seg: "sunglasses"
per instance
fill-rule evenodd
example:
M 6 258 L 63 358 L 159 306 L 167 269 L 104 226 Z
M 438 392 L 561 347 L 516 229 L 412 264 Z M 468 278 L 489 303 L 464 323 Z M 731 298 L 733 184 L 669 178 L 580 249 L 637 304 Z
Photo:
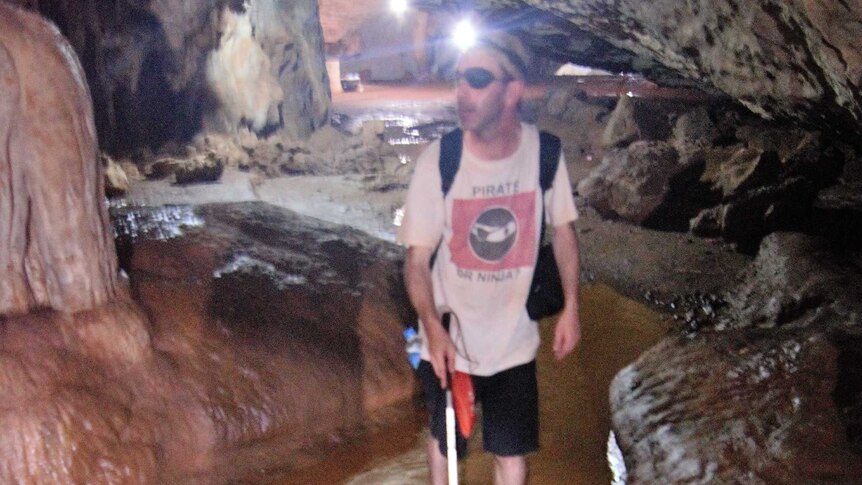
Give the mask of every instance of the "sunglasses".
M 456 86 L 463 78 L 472 89 L 482 89 L 488 86 L 494 81 L 507 82 L 513 80 L 510 77 L 496 78 L 493 73 L 483 68 L 477 67 L 472 67 L 460 72 L 455 72 L 455 80 Z

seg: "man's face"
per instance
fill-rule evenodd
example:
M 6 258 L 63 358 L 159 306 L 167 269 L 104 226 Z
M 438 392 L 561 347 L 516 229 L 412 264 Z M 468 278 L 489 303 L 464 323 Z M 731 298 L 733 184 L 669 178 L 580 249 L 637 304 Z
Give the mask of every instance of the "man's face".
M 496 59 L 483 48 L 475 48 L 464 54 L 459 61 L 456 73 L 456 89 L 458 114 L 462 129 L 466 131 L 484 131 L 498 123 L 504 110 L 511 101 L 507 96 L 507 90 L 510 84 L 509 78 L 504 73 Z

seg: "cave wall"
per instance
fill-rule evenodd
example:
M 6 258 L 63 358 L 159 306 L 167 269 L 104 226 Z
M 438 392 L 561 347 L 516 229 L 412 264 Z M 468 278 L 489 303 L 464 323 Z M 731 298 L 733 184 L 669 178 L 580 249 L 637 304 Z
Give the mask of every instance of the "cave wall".
M 307 138 L 315 129 L 329 122 L 330 90 L 323 52 L 323 39 L 317 0 L 282 0 L 250 3 L 249 13 L 262 47 L 271 60 L 278 82 L 284 93 L 279 109 L 282 121 L 281 131 L 290 138 Z
M 858 3 L 834 1 L 783 1 L 741 2 L 730 0 L 715 2 L 703 0 L 649 2 L 597 0 L 477 0 L 471 5 L 500 25 L 521 30 L 535 48 L 559 60 L 569 60 L 610 70 L 639 72 L 664 85 L 698 86 L 708 92 L 728 95 L 764 118 L 790 120 L 835 133 L 852 142 L 858 137 L 862 117 L 862 98 L 859 93 L 862 71 L 862 58 L 859 53 L 862 7 Z M 448 9 L 451 3 L 443 0 L 424 0 L 425 8 Z
M 855 45 L 858 34 L 846 36 L 848 30 L 858 29 L 862 8 L 841 2 L 709 2 L 701 1 L 649 3 L 592 1 L 582 2 L 537 2 L 532 5 L 548 7 L 574 24 L 625 49 L 655 58 L 663 65 L 687 78 L 701 81 L 736 99 L 764 117 L 785 117 L 816 123 L 825 118 L 833 118 L 829 123 L 834 130 L 857 132 L 857 126 L 843 127 L 844 122 L 858 125 L 862 112 L 858 90 L 862 65 Z
M 82 62 L 94 101 L 96 123 L 101 147 L 114 154 L 126 154 L 143 147 L 155 150 L 170 142 L 184 143 L 203 131 L 235 131 L 246 126 L 265 135 L 279 131 L 289 137 L 304 138 L 328 120 L 329 92 L 322 51 L 322 38 L 316 0 L 231 2 L 225 1 L 134 0 L 69 2 L 61 0 L 28 0 L 13 2 L 39 11 L 55 23 L 69 40 Z M 225 43 L 234 48 L 225 53 Z

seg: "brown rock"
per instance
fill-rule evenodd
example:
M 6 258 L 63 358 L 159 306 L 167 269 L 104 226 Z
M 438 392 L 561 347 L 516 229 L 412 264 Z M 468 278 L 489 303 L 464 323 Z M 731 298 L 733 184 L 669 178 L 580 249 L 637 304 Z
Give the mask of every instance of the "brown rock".
M 705 151 L 713 146 L 713 142 L 718 136 L 718 131 L 711 120 L 706 106 L 699 106 L 681 114 L 677 119 L 672 129 L 672 144 L 683 159 L 691 159 L 702 158 Z
M 807 331 L 786 331 L 768 336 L 756 331 L 730 331 L 689 337 L 668 337 L 618 374 L 611 385 L 611 399 L 613 427 L 625 458 L 629 484 L 736 483 L 818 483 L 828 476 L 828 483 L 854 484 L 862 474 L 862 461 L 848 440 L 842 405 L 832 390 L 846 385 L 839 362 L 840 351 L 825 335 Z
M 730 294 L 731 314 L 726 326 L 754 326 L 765 327 L 861 324 L 859 304 L 862 300 L 862 279 L 854 268 L 856 263 L 849 257 L 833 254 L 825 241 L 796 233 L 773 233 L 763 239 L 755 260 L 743 273 L 743 282 Z
M 723 207 L 720 206 L 702 210 L 697 216 L 690 221 L 690 229 L 693 234 L 703 237 L 718 237 L 722 235 L 723 221 Z
M 128 191 L 129 185 L 129 179 L 123 167 L 108 156 L 104 154 L 100 156 L 105 173 L 105 179 L 106 193 L 111 197 L 124 194 Z
M 214 182 L 220 179 L 225 166 L 225 161 L 213 153 L 209 153 L 203 156 L 197 156 L 178 166 L 174 171 L 175 183 L 180 185 L 184 185 L 194 183 L 201 183 Z
M 97 157 L 97 146 L 91 103 L 82 71 L 68 44 L 52 26 L 37 16 L 6 4 L 0 4 L 0 82 L 4 87 L 0 93 L 0 177 L 8 189 L 0 191 L 0 273 L 0 314 L 21 314 L 40 307 L 73 312 L 107 303 L 116 293 L 116 260 L 107 225 L 107 212 L 103 201 L 104 183 Z
M 721 191 L 726 199 L 740 194 L 746 190 L 763 185 L 769 185 L 775 183 L 781 170 L 781 163 L 775 152 L 769 151 L 765 152 L 754 148 L 745 148 L 737 151 L 721 165 L 714 185 L 716 189 Z
M 647 220 L 664 200 L 670 188 L 669 181 L 680 169 L 676 152 L 669 144 L 661 142 L 644 142 L 640 141 L 632 144 L 628 149 L 609 152 L 599 167 L 587 178 L 578 185 L 578 192 L 586 198 L 589 204 L 605 215 L 615 215 L 631 222 L 639 224 Z
M 261 203 L 207 205 L 195 209 L 202 224 L 184 229 L 184 235 L 166 240 L 144 236 L 136 240 L 129 272 L 132 285 L 152 319 L 154 345 L 167 355 L 195 393 L 193 401 L 209 411 L 204 420 L 214 431 L 213 441 L 229 456 L 265 439 L 280 452 L 245 463 L 214 461 L 211 473 L 221 477 L 239 477 L 263 467 L 298 465 L 300 452 L 312 445 L 328 445 L 341 436 L 358 431 L 372 411 L 408 398 L 413 394 L 413 376 L 404 354 L 401 332 L 412 316 L 398 273 L 404 250 L 353 230 L 307 218 Z M 153 219 L 167 219 L 154 212 Z
M 625 147 L 638 138 L 640 134 L 637 124 L 634 119 L 634 109 L 633 104 L 630 98 L 623 96 L 619 100 L 609 119 L 601 140 L 602 145 L 606 148 L 615 147 Z

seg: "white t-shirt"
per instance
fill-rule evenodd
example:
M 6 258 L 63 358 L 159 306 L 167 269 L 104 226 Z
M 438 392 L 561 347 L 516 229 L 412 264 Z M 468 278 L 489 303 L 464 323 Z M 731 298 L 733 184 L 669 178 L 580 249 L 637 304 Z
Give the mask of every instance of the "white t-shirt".
M 478 375 L 488 376 L 535 359 L 540 340 L 537 325 L 528 316 L 525 305 L 531 282 L 538 249 L 542 205 L 539 181 L 539 135 L 536 126 L 522 123 L 521 142 L 514 154 L 505 159 L 490 161 L 479 160 L 464 148 L 459 168 L 447 196 L 443 199 L 439 166 L 440 141 L 433 142 L 420 156 L 408 191 L 404 216 L 397 239 L 405 245 L 433 248 L 439 247 L 431 274 L 435 304 L 440 313 L 451 312 L 450 335 L 457 349 L 456 370 Z M 578 217 L 564 158 L 562 153 L 553 183 L 545 194 L 546 223 L 553 226 L 569 223 Z M 423 344 L 421 357 L 429 360 L 427 340 L 421 321 L 419 326 Z

